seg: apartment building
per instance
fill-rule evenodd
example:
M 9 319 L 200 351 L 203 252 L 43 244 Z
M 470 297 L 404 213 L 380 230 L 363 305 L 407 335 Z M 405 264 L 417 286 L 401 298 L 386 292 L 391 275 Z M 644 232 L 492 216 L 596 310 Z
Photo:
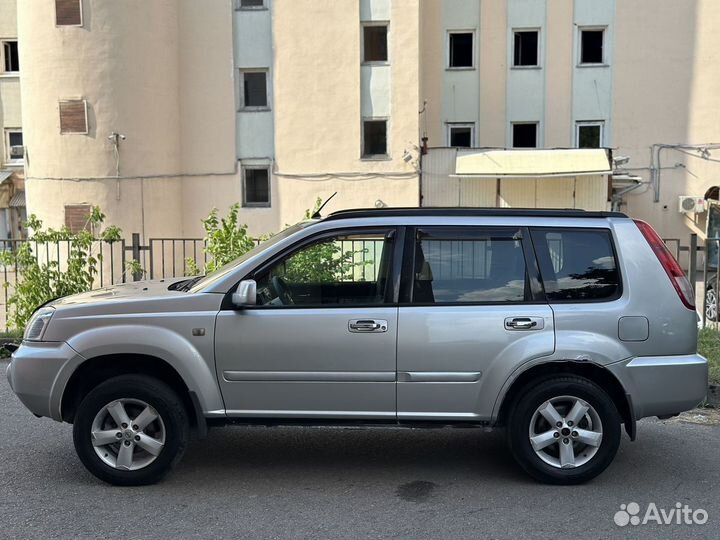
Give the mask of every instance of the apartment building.
M 25 219 L 24 173 L 23 169 L 24 161 L 24 145 L 22 125 L 20 81 L 20 68 L 16 18 L 16 0 L 0 0 L 0 134 L 1 138 L 0 143 L 0 249 L 6 249 L 11 246 L 6 240 L 22 238 L 25 233 L 23 226 Z
M 28 211 L 38 214 L 49 226 L 74 225 L 90 205 L 100 205 L 113 223 L 144 236 L 199 236 L 201 219 L 212 208 L 242 203 L 241 218 L 255 235 L 271 232 L 299 219 L 315 200 L 338 193 L 328 208 L 434 204 L 430 193 L 445 192 L 444 204 L 582 206 L 578 178 L 537 178 L 515 190 L 515 198 L 494 178 L 463 178 L 453 173 L 453 152 L 476 148 L 612 148 L 617 172 L 596 203 L 613 206 L 650 221 L 667 237 L 685 239 L 689 232 L 702 232 L 705 212 L 678 212 L 679 196 L 718 198 L 719 78 L 716 74 L 720 4 L 711 0 L 383 0 L 38 0 L 17 3 Z M 448 170 L 438 175 L 435 161 L 442 154 Z

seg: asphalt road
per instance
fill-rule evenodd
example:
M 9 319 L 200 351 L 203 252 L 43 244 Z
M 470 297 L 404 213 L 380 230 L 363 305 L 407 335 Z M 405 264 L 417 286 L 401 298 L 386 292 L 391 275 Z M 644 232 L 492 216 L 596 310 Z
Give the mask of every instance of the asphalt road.
M 641 421 L 638 442 L 624 440 L 614 464 L 591 484 L 573 487 L 550 487 L 537 484 L 524 475 L 506 451 L 501 432 L 453 429 L 433 430 L 227 427 L 213 430 L 205 442 L 194 442 L 175 471 L 162 484 L 141 488 L 115 488 L 101 483 L 84 470 L 74 453 L 70 426 L 32 416 L 18 401 L 3 378 L 0 382 L 0 538 L 174 538 L 218 539 L 223 538 L 409 538 L 457 539 L 466 538 L 720 538 L 720 426 L 677 422 Z M 710 518 L 705 525 L 616 525 L 612 519 L 622 503 L 639 502 L 642 516 L 649 502 L 669 511 L 678 503 L 705 510 Z

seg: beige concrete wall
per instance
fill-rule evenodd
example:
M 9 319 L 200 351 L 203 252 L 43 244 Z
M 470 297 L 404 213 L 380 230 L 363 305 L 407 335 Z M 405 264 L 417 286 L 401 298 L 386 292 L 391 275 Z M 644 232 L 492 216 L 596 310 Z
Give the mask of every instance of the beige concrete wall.
M 479 145 L 486 147 L 504 147 L 506 143 L 507 118 L 506 103 L 507 73 L 507 6 L 505 1 L 482 1 L 480 18 L 481 28 L 479 34 L 480 45 L 479 60 L 480 92 L 479 98 L 480 106 Z
M 570 147 L 574 146 L 572 116 L 572 71 L 574 66 L 573 57 L 573 40 L 576 32 L 573 21 L 574 0 L 553 0 L 547 2 L 547 10 L 546 49 L 543 62 L 547 72 L 545 78 L 546 104 L 545 117 L 545 146 L 549 148 L 560 147 Z
M 685 143 L 700 144 L 720 141 L 720 102 L 716 99 L 720 92 L 720 81 L 714 67 L 717 61 L 718 31 L 717 22 L 720 18 L 720 3 L 709 0 L 696 0 L 680 3 L 669 0 L 639 0 L 635 2 L 617 2 L 617 20 L 614 92 L 614 139 L 619 153 L 631 156 L 630 167 L 639 167 L 638 173 L 646 179 L 650 179 L 650 145 L 657 143 Z M 627 196 L 627 213 L 651 222 L 663 236 L 679 238 L 687 245 L 687 234 L 696 230 L 694 217 L 678 213 L 678 195 L 703 195 L 711 185 L 720 185 L 720 164 L 691 157 L 673 150 L 666 150 L 661 153 L 662 161 L 660 203 L 653 202 L 653 192 L 651 188 L 640 194 Z M 720 150 L 712 152 L 714 158 L 720 158 Z M 704 216 L 698 216 L 701 228 Z

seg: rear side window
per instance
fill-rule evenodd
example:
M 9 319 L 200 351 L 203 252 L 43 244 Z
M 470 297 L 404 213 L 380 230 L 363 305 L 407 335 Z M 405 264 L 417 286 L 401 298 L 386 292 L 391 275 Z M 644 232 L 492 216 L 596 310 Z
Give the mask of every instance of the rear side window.
M 531 234 L 548 301 L 588 301 L 609 300 L 618 297 L 621 289 L 617 262 L 609 230 L 532 229 Z
M 530 296 L 525 260 L 519 231 L 510 229 L 474 229 L 421 230 L 417 232 L 414 254 L 412 304 L 522 302 L 528 300 Z

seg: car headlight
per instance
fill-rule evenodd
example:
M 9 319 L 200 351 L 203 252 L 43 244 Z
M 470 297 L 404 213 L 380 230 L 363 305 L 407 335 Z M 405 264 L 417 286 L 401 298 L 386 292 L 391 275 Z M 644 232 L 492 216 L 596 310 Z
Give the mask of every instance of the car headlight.
M 24 340 L 35 341 L 41 341 L 45 331 L 55 311 L 55 309 L 51 307 L 44 307 L 39 309 L 33 314 L 26 327 L 23 337 Z

